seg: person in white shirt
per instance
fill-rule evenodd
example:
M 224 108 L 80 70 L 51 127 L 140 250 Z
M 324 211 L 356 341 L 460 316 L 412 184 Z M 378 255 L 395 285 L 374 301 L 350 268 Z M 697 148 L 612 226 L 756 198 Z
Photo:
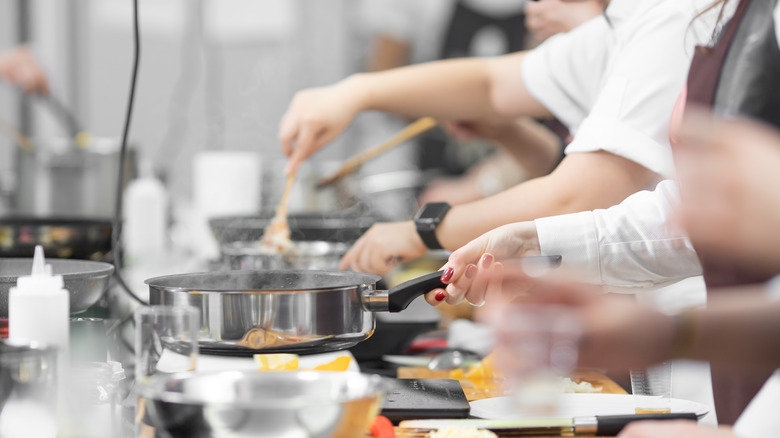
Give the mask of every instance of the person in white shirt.
M 359 111 L 378 110 L 399 113 L 410 117 L 433 116 L 442 121 L 473 120 L 483 118 L 502 118 L 555 116 L 576 133 L 561 164 L 549 175 L 525 183 L 487 199 L 451 208 L 434 233 L 442 247 L 454 250 L 488 230 L 504 224 L 558 214 L 612 206 L 640 189 L 652 187 L 663 177 L 669 177 L 674 173 L 668 141 L 671 110 L 684 81 L 694 39 L 685 37 L 690 30 L 699 31 L 701 22 L 690 22 L 698 7 L 695 0 L 612 0 L 604 14 L 565 34 L 554 36 L 534 50 L 492 59 L 451 60 L 372 74 L 354 76 L 331 87 L 303 91 L 295 97 L 280 125 L 280 140 L 289 160 L 287 170 L 292 171 L 305 159 L 339 135 Z M 340 267 L 366 272 L 385 273 L 398 260 L 405 261 L 423 255 L 427 249 L 412 222 L 377 224 L 364 235 L 344 258 Z

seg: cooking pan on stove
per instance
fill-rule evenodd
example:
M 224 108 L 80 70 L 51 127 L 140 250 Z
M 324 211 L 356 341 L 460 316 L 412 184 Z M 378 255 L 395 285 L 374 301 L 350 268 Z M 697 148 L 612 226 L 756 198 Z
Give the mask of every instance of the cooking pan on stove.
M 192 305 L 200 310 L 201 320 L 199 343 L 201 352 L 215 354 L 247 355 L 257 353 L 318 353 L 349 348 L 371 336 L 375 327 L 375 311 L 401 312 L 417 297 L 433 289 L 444 286 L 440 279 L 442 272 L 434 272 L 403 283 L 387 291 L 377 289 L 378 276 L 368 274 L 338 271 L 284 270 L 252 271 L 246 270 L 174 275 L 148 279 L 151 305 Z

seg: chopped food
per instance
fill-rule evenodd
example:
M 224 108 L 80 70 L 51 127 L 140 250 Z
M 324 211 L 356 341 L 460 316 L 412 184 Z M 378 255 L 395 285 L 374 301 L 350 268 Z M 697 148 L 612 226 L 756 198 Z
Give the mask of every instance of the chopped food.
M 452 370 L 450 373 L 450 378 L 458 380 L 469 380 L 473 381 L 484 380 L 503 380 L 504 376 L 501 374 L 496 365 L 496 357 L 495 353 L 491 353 L 481 361 L 471 366 L 465 372 L 461 369 Z
M 499 438 L 496 434 L 488 430 L 482 429 L 449 427 L 451 428 L 445 428 L 429 433 L 428 438 Z
M 294 354 L 255 354 L 253 357 L 258 367 L 258 371 L 293 371 L 299 368 L 298 355 Z
M 590 383 L 586 381 L 582 381 L 578 383 L 567 377 L 563 377 L 561 382 L 563 390 L 561 391 L 564 393 L 594 393 L 601 392 L 603 388 L 596 388 Z
M 352 360 L 352 357 L 348 356 L 340 356 L 330 362 L 310 368 L 310 370 L 317 371 L 341 371 L 339 372 L 347 371 Z
M 370 427 L 370 432 L 374 438 L 395 438 L 395 433 L 392 422 L 386 417 L 379 415 L 374 418 Z
M 299 356 L 296 354 L 255 354 L 253 357 L 258 367 L 257 371 L 294 371 L 299 370 Z M 314 371 L 331 371 L 342 372 L 347 371 L 352 360 L 352 356 L 340 356 L 329 362 L 310 368 L 303 369 L 305 370 Z

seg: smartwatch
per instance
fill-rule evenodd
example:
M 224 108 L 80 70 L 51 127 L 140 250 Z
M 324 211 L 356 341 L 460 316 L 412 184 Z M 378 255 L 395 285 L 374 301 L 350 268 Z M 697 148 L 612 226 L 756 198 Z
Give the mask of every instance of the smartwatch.
M 414 221 L 417 232 L 428 249 L 443 249 L 435 235 L 435 231 L 437 227 L 451 207 L 447 202 L 435 202 L 423 205 L 414 217 Z

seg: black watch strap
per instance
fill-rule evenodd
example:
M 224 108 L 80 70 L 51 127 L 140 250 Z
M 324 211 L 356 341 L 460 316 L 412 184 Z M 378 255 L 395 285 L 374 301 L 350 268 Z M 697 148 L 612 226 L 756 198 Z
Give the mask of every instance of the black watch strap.
M 428 249 L 443 249 L 436 236 L 435 232 L 437 227 L 451 207 L 448 203 L 440 202 L 425 204 L 416 214 L 414 220 L 417 232 Z

